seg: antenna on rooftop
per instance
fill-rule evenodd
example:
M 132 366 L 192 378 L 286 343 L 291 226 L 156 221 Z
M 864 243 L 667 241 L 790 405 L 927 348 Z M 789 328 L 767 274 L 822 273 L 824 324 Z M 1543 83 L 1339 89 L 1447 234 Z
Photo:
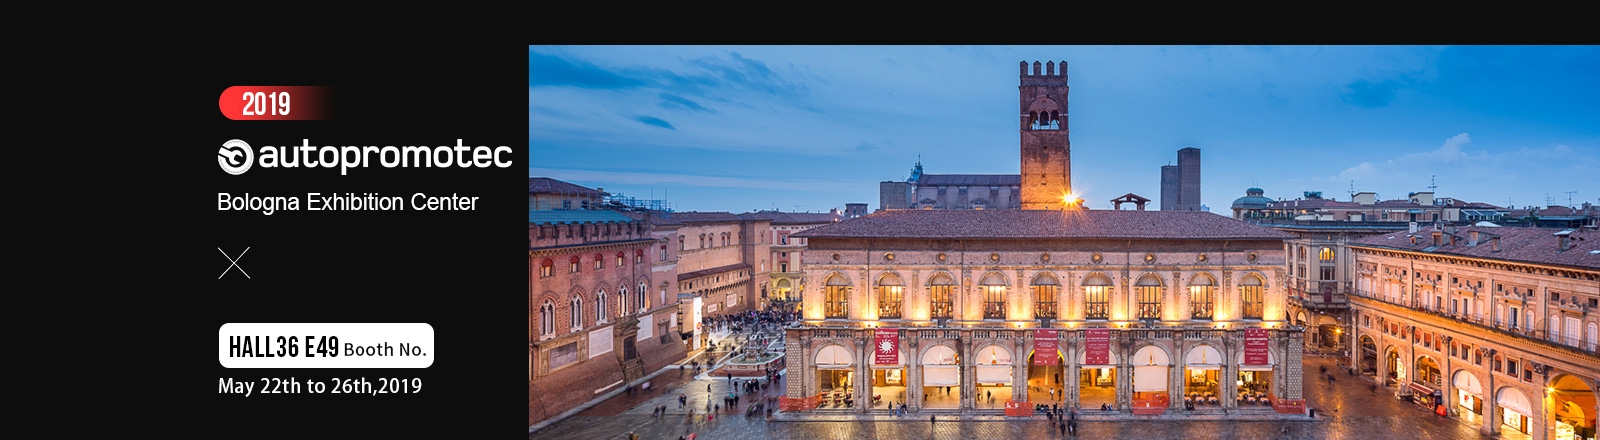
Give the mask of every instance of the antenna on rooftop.
M 1573 208 L 1572 195 L 1578 192 L 1576 191 L 1569 191 L 1564 193 L 1568 195 L 1569 201 L 1568 208 Z
M 1554 200 L 1548 193 L 1545 194 L 1546 207 L 1548 207 L 1553 204 L 1553 200 Z
M 1354 180 L 1350 181 L 1349 195 L 1352 199 L 1353 201 L 1353 197 L 1356 193 L 1355 189 L 1354 188 Z
M 1436 192 L 1437 185 L 1436 184 L 1436 175 L 1431 175 L 1430 178 L 1430 184 L 1428 187 L 1430 190 L 1430 192 Z

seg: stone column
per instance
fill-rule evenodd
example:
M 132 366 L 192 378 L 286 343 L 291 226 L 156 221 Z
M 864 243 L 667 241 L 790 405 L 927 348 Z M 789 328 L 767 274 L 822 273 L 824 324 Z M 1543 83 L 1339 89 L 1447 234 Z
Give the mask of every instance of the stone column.
M 1186 393 L 1186 378 L 1184 374 L 1186 362 L 1184 355 L 1186 348 L 1182 338 L 1182 331 L 1174 331 L 1171 343 L 1172 350 L 1171 360 L 1169 364 L 1169 408 L 1180 412 L 1183 408 L 1183 397 Z
M 858 335 L 865 334 L 865 341 L 860 335 L 852 339 L 856 342 L 857 358 L 854 368 L 855 375 L 852 379 L 851 388 L 854 394 L 854 404 L 853 411 L 859 413 L 866 413 L 871 406 L 872 365 L 874 358 L 873 338 L 871 330 L 850 330 Z
M 920 410 L 924 392 L 921 362 L 923 349 L 915 330 L 906 330 L 904 344 L 907 348 L 905 350 L 909 359 L 904 359 L 903 363 L 906 369 L 904 381 L 906 388 L 907 409 L 914 412 Z
M 1116 392 L 1116 406 L 1119 411 L 1131 411 L 1132 403 L 1133 373 L 1132 369 L 1131 348 L 1132 342 L 1127 330 L 1118 331 L 1116 348 L 1119 352 Z
M 1361 367 L 1364 354 L 1360 341 L 1362 334 L 1362 328 L 1359 324 L 1359 313 L 1353 309 L 1346 314 L 1350 319 L 1349 331 L 1348 334 L 1350 342 L 1347 346 L 1350 354 L 1351 363 L 1348 367 L 1355 369 L 1358 375 L 1362 372 Z
M 1442 369 L 1441 374 L 1442 374 L 1440 390 L 1442 394 L 1442 401 L 1435 403 L 1444 405 L 1448 415 L 1458 415 L 1458 404 L 1453 382 L 1454 380 L 1453 366 L 1454 360 L 1459 354 L 1455 355 L 1451 355 L 1448 347 L 1453 346 L 1453 337 L 1447 335 L 1444 343 L 1445 347 L 1441 347 L 1440 351 L 1444 361 L 1440 363 Z
M 960 411 L 967 412 L 974 409 L 976 401 L 974 397 L 976 390 L 975 373 L 975 354 L 972 340 L 973 335 L 971 330 L 960 330 L 961 338 L 958 344 L 961 350 L 960 363 L 961 375 Z
M 1224 364 L 1222 375 L 1219 381 L 1219 398 L 1222 408 L 1226 410 L 1236 409 L 1237 389 L 1236 382 L 1239 376 L 1239 365 L 1238 358 L 1240 351 L 1239 343 L 1234 336 L 1235 331 L 1219 331 L 1223 340 L 1224 352 L 1222 353 Z
M 1292 400 L 1303 400 L 1303 351 L 1304 337 L 1290 334 L 1283 338 L 1286 345 L 1281 352 L 1283 356 L 1279 359 L 1277 371 L 1278 378 L 1274 380 L 1275 387 L 1282 393 L 1275 393 L 1276 397 Z M 1279 330 L 1280 333 L 1289 332 L 1285 330 Z
M 1079 402 L 1080 373 L 1081 367 L 1076 360 L 1082 348 L 1074 341 L 1079 340 L 1075 337 L 1082 333 L 1075 331 L 1070 333 L 1062 332 L 1060 336 L 1064 353 L 1067 358 L 1063 360 L 1063 393 L 1067 395 L 1063 399 L 1063 404 L 1072 405 Z
M 1032 340 L 1025 336 L 1029 330 L 1014 330 L 1013 357 L 1012 355 L 1013 366 L 1012 401 L 1021 402 L 1031 401 L 1028 384 L 1028 363 L 1025 346 Z
M 1384 328 L 1375 339 L 1376 350 L 1375 355 L 1377 357 L 1374 362 L 1376 369 L 1375 383 L 1380 386 L 1385 386 L 1389 371 L 1386 354 L 1387 350 L 1385 342 Z
M 1496 397 L 1497 386 L 1495 382 L 1495 375 L 1486 367 L 1487 382 L 1482 382 L 1484 395 L 1480 397 L 1484 400 L 1482 425 L 1480 431 L 1483 434 L 1497 437 L 1499 422 L 1501 415 L 1496 403 Z M 1490 349 L 1484 357 L 1487 364 L 1492 365 L 1493 360 L 1496 350 Z

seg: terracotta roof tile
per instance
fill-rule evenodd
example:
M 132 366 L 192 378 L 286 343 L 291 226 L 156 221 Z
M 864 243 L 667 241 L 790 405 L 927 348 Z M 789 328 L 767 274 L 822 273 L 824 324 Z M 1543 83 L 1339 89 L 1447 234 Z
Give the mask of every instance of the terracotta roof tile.
M 1485 227 L 1473 226 L 1456 229 L 1457 242 L 1454 246 L 1449 245 L 1449 234 L 1441 235 L 1442 246 L 1433 246 L 1432 229 L 1424 229 L 1414 233 L 1406 231 L 1368 237 L 1352 242 L 1350 246 L 1379 248 L 1453 255 L 1498 260 L 1567 266 L 1591 269 L 1600 269 L 1600 253 L 1590 253 L 1600 251 L 1600 232 L 1590 229 L 1577 229 L 1570 233 L 1571 248 L 1560 252 L 1558 238 L 1554 234 L 1567 229 L 1522 227 Z M 1469 246 L 1472 231 L 1480 232 L 1479 243 L 1475 246 Z M 1499 236 L 1499 251 L 1495 252 L 1490 240 L 1494 236 Z M 1416 245 L 1411 243 L 1410 235 L 1416 235 L 1418 239 Z
M 922 186 L 941 185 L 945 186 L 954 185 L 985 186 L 1018 186 L 1021 182 L 1019 174 L 922 174 L 917 184 Z
M 597 190 L 566 182 L 550 178 L 540 177 L 530 177 L 528 181 L 528 193 L 547 194 L 600 195 L 606 194 Z
M 825 213 L 807 213 L 772 211 L 757 211 L 738 215 L 743 219 L 750 220 L 769 220 L 772 224 L 777 225 L 822 224 L 836 222 L 843 219 L 843 214 Z
M 684 223 L 707 222 L 738 222 L 742 221 L 741 216 L 727 212 L 704 212 L 688 211 L 686 212 L 674 212 L 670 214 L 671 219 Z
M 1278 240 L 1295 238 L 1290 234 L 1207 212 L 1114 210 L 1082 210 L 1060 211 L 1026 210 L 884 210 L 865 216 L 811 229 L 794 235 L 807 238 L 831 237 L 848 238 L 1118 238 L 1145 239 L 1253 239 Z

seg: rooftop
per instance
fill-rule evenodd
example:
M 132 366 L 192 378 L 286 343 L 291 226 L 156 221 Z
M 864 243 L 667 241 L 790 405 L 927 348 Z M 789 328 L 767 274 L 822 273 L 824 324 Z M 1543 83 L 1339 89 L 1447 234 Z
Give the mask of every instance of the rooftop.
M 843 220 L 843 214 L 828 213 L 790 212 L 772 211 L 757 211 L 738 215 L 742 218 L 748 220 L 769 220 L 774 225 L 794 225 L 831 223 Z
M 1528 263 L 1568 266 L 1594 270 L 1600 268 L 1600 254 L 1590 253 L 1600 250 L 1600 233 L 1592 229 L 1526 228 L 1509 228 L 1472 226 L 1457 229 L 1454 234 L 1457 238 L 1457 244 L 1449 245 L 1449 233 L 1441 236 L 1442 245 L 1435 246 L 1432 239 L 1433 229 L 1426 229 L 1413 233 L 1405 231 L 1367 237 L 1353 242 L 1351 246 L 1389 249 Z M 1564 251 L 1559 249 L 1559 239 L 1555 234 L 1569 230 L 1570 248 Z M 1475 247 L 1469 243 L 1473 231 L 1479 232 L 1479 239 Z M 1498 253 L 1491 241 L 1493 237 L 1499 237 Z M 1409 239 L 1413 235 L 1419 237 L 1415 244 Z
M 530 194 L 561 194 L 591 196 L 602 196 L 606 193 L 597 190 L 566 182 L 550 178 L 540 177 L 530 177 L 528 181 L 528 190 Z
M 615 211 L 605 210 L 528 210 L 529 224 L 572 224 L 595 223 L 627 223 L 638 221 Z
M 869 215 L 807 230 L 794 236 L 809 238 L 922 238 L 927 239 L 1000 238 L 1004 239 L 1053 238 L 1197 239 L 1246 239 L 1279 240 L 1296 238 L 1290 234 L 1207 212 L 1171 211 L 1089 210 L 1050 211 L 1038 210 L 884 210 Z
M 739 222 L 744 220 L 738 215 L 727 212 L 708 212 L 688 211 L 686 212 L 674 212 L 670 215 L 672 220 L 685 223 L 722 222 Z
M 1016 186 L 1021 184 L 1020 174 L 922 174 L 917 183 L 921 185 L 958 185 L 981 186 Z

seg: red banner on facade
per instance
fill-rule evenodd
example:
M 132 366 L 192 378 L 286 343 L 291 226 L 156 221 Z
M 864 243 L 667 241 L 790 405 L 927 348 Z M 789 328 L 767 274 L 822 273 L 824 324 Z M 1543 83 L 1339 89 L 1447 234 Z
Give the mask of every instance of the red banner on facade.
M 1254 366 L 1265 365 L 1269 364 L 1268 347 L 1268 331 L 1265 329 L 1255 328 L 1245 329 L 1244 354 L 1244 365 Z
M 875 333 L 874 354 L 875 352 L 875 364 L 880 365 L 896 365 L 900 363 L 898 352 L 898 333 L 897 329 L 890 329 L 878 328 Z
M 1110 363 L 1109 358 L 1109 329 L 1087 329 L 1085 338 L 1086 342 L 1085 365 L 1106 365 Z
M 1034 357 L 1033 364 L 1038 365 L 1051 366 L 1060 365 L 1060 360 L 1058 354 L 1058 331 L 1054 329 L 1040 329 L 1035 331 L 1034 340 Z

